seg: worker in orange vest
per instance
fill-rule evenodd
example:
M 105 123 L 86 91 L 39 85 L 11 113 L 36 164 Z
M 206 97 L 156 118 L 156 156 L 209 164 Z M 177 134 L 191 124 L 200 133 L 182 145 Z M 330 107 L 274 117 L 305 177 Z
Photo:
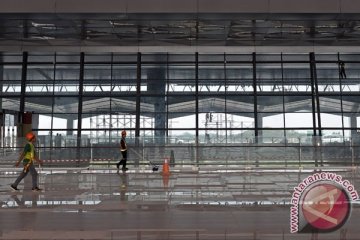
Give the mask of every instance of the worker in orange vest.
M 40 164 L 41 166 L 43 162 L 37 157 L 35 150 L 34 144 L 36 139 L 35 135 L 31 132 L 30 132 L 25 135 L 25 137 L 28 141 L 25 146 L 23 151 L 15 165 L 17 168 L 22 160 L 23 166 L 23 170 L 14 183 L 9 186 L 15 191 L 20 191 L 17 187 L 21 180 L 27 176 L 28 172 L 30 172 L 32 176 L 32 190 L 35 191 L 39 191 L 43 190 L 38 187 L 38 174 L 35 168 L 34 164 L 34 160 Z

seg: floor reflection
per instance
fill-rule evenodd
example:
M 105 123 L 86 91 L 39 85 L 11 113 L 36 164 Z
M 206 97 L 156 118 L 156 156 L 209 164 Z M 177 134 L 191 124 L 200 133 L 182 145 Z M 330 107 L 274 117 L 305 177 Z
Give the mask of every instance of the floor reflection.
M 360 232 L 356 219 L 360 217 L 360 203 L 354 203 L 351 218 L 345 226 L 337 232 L 325 235 L 309 235 L 289 234 L 289 213 L 291 194 L 301 179 L 309 175 L 309 172 L 294 171 L 282 172 L 273 171 L 245 172 L 223 172 L 213 171 L 199 173 L 187 172 L 173 172 L 165 176 L 157 172 L 143 172 L 137 171 L 121 172 L 111 169 L 106 171 L 75 170 L 45 171 L 40 173 L 40 183 L 44 191 L 37 193 L 32 192 L 26 181 L 21 186 L 22 191 L 16 193 L 10 192 L 9 185 L 16 178 L 16 174 L 2 174 L 2 180 L 0 184 L 0 200 L 1 204 L 0 215 L 0 239 L 27 239 L 25 233 L 32 230 L 32 239 L 51 239 L 51 234 L 56 232 L 58 239 L 109 239 L 214 239 L 218 240 L 227 239 L 262 239 L 266 240 L 279 239 L 303 240 L 307 239 L 360 239 Z M 352 182 L 356 187 L 360 185 L 359 173 L 341 171 L 341 175 Z M 65 238 L 69 235 L 74 238 Z
M 127 193 L 128 183 L 128 174 L 125 172 L 118 172 L 118 174 L 120 177 L 120 200 L 123 201 L 128 201 L 128 197 L 126 193 Z

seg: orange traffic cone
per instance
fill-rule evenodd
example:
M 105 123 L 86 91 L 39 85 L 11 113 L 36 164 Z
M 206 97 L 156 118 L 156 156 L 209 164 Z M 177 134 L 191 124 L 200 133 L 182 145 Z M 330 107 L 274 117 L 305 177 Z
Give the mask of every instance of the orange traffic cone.
M 163 179 L 163 186 L 166 190 L 168 188 L 169 184 L 169 178 L 170 176 L 166 174 L 164 174 L 162 175 Z
M 164 161 L 162 169 L 163 169 L 162 172 L 163 175 L 170 175 L 170 170 L 168 158 L 165 158 Z

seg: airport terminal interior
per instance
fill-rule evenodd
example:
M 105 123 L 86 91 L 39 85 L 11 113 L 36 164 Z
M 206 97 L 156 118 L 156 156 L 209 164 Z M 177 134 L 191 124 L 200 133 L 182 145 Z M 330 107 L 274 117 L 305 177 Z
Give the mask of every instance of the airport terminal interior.
M 2 0 L 0 6 L 0 239 L 66 239 L 207 240 L 336 240 L 358 240 L 360 235 L 356 220 L 360 215 L 358 198 L 360 151 L 360 14 L 360 4 L 350 0 L 308 1 L 280 0 L 208 1 L 140 0 L 77 0 L 72 2 L 67 0 Z M 346 215 L 338 227 L 328 231 L 303 226 L 306 221 L 306 209 L 299 213 L 303 233 L 290 233 L 294 225 L 291 210 L 294 190 L 303 180 L 321 173 L 336 177 L 332 179 L 349 196 Z M 32 192 L 30 175 L 20 183 L 18 193 L 9 188 L 23 169 L 14 166 L 26 143 L 25 135 L 31 131 L 36 135 L 35 150 L 43 165 L 36 166 L 41 192 Z M 121 133 L 125 129 L 128 150 L 127 171 L 118 170 L 115 165 L 121 158 L 120 147 Z M 316 216 L 332 222 L 323 215 L 332 211 L 324 211 Z

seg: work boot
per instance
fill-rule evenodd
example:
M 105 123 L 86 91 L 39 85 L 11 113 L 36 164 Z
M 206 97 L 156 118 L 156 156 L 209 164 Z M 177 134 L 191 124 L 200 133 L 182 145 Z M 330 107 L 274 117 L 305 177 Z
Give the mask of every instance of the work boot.
M 19 191 L 19 189 L 11 184 L 10 186 L 12 190 L 17 191 Z
M 32 188 L 33 193 L 34 192 L 38 192 L 43 190 L 37 187 L 34 188 Z

